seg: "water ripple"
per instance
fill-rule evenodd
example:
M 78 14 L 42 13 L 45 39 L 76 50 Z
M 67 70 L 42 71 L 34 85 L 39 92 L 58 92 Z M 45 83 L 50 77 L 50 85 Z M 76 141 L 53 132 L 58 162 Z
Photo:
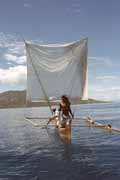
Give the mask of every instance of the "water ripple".
M 109 132 L 103 129 L 98 128 L 86 127 L 84 121 L 78 120 L 73 121 L 73 125 L 71 137 L 71 141 L 67 142 L 61 140 L 52 125 L 47 131 L 44 129 L 34 127 L 26 121 L 24 119 L 24 114 L 28 114 L 34 116 L 48 116 L 49 113 L 47 108 L 29 108 L 25 109 L 19 108 L 21 109 L 0 109 L 0 119 L 1 123 L 0 130 L 0 180 L 37 180 L 41 179 L 64 180 L 68 179 L 70 180 L 74 179 L 77 180 L 84 179 L 109 180 L 115 179 L 116 180 L 120 178 L 120 155 L 119 151 L 120 147 L 120 134 L 113 132 Z M 75 117 L 82 116 L 91 116 L 98 121 L 102 123 L 110 123 L 115 127 L 120 128 L 120 123 L 119 119 L 120 115 L 120 108 L 119 104 L 112 104 L 93 104 L 72 106 L 75 112 Z M 39 124 L 44 124 L 47 122 L 44 120 L 40 121 L 36 120 Z

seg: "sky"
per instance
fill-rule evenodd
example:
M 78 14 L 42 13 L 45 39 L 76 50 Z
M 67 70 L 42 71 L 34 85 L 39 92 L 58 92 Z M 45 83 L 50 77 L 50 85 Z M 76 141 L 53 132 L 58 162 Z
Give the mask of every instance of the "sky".
M 26 89 L 26 77 L 27 73 L 26 68 L 26 57 L 25 52 L 24 43 L 23 39 L 42 44 L 53 43 L 61 43 L 75 41 L 83 38 L 88 37 L 88 66 L 89 98 L 95 98 L 100 100 L 119 101 L 120 99 L 120 38 L 119 34 L 120 30 L 120 1 L 118 0 L 0 0 L 0 92 L 11 90 L 19 90 Z

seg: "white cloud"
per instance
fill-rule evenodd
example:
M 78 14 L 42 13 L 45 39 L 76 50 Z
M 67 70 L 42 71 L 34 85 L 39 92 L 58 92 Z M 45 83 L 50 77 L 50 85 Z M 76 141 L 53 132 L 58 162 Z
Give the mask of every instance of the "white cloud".
M 74 2 L 73 4 L 72 2 L 72 7 L 76 7 L 76 8 L 80 7 L 80 3 L 78 2 Z
M 100 100 L 113 101 L 120 100 L 120 87 L 119 85 L 115 86 L 111 85 L 112 86 L 107 86 L 106 84 L 106 86 L 102 84 L 98 85 L 91 85 L 89 88 L 89 97 L 92 98 Z
M 73 2 L 70 6 L 66 8 L 66 11 L 72 15 L 79 15 L 81 13 L 81 9 L 80 2 Z
M 1 84 L 14 85 L 25 85 L 26 81 L 26 79 L 27 71 L 26 66 L 20 65 L 19 66 L 11 67 L 10 67 L 7 69 L 0 69 L 0 82 Z
M 106 65 L 110 67 L 113 65 L 112 60 L 111 62 L 110 58 L 106 57 L 96 57 L 92 56 L 94 57 L 88 57 L 89 61 L 89 65 Z
M 17 59 L 18 58 L 14 55 L 10 54 L 5 54 L 4 57 L 6 60 L 15 62 Z
M 25 45 L 22 39 L 15 35 L 7 34 L 6 34 L 2 32 L 0 32 L 0 48 L 3 48 L 4 51 L 2 52 L 0 56 L 1 56 L 1 59 L 3 59 L 7 61 L 7 63 L 9 66 L 8 61 L 10 64 L 10 62 L 14 64 L 15 63 L 20 65 L 22 64 L 26 64 L 26 58 L 25 53 L 26 55 L 25 49 Z M 43 41 L 39 39 L 35 40 L 33 42 L 41 44 L 43 43 Z
M 21 64 L 25 64 L 26 62 L 25 58 L 26 60 L 25 52 L 24 43 L 15 37 L 11 35 L 2 33 L 1 31 L 0 34 L 0 48 L 3 48 L 4 50 L 2 55 L 0 56 L 9 62 L 14 63 Z
M 24 7 L 27 8 L 32 8 L 31 4 L 30 4 L 26 2 L 25 4 L 24 2 Z
M 13 65 L 13 63 L 9 62 L 7 62 L 8 65 L 12 67 Z
M 13 62 L 19 64 L 25 64 L 26 62 L 26 56 L 18 56 L 11 54 L 5 54 L 4 57 L 7 61 Z
M 22 55 L 20 54 L 25 54 L 25 49 L 24 51 L 25 47 L 24 49 L 24 43 L 22 42 L 16 42 L 18 43 L 14 44 L 14 46 L 9 48 L 8 51 L 8 52 L 13 54 L 17 54 Z
M 78 9 L 76 9 L 73 11 L 77 14 L 80 14 L 81 10 L 77 8 Z
M 39 39 L 35 39 L 37 40 L 32 41 L 33 43 L 42 44 L 44 43 L 44 41 Z
M 0 33 L 0 48 L 9 48 L 15 46 L 15 45 L 18 41 L 19 37 L 9 34 L 8 34 L 1 32 Z
M 119 78 L 116 76 L 110 75 L 106 75 L 108 76 L 97 76 L 96 79 L 99 80 L 114 80 Z
M 111 101 L 120 100 L 120 86 L 119 82 L 120 80 L 120 76 L 112 75 L 102 75 L 104 76 L 100 76 L 94 77 L 96 78 L 92 81 L 91 82 L 89 88 L 89 96 L 96 99 L 103 100 Z
M 18 59 L 18 64 L 26 64 L 26 56 L 20 56 Z
M 81 12 L 80 3 L 79 2 L 76 2 L 72 3 L 72 9 L 74 13 L 79 14 Z

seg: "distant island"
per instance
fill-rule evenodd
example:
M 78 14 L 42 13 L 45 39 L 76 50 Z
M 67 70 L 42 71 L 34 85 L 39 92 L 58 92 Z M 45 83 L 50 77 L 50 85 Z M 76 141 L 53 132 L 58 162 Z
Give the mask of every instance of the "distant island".
M 24 90 L 22 91 L 9 91 L 1 93 L 0 94 L 0 108 L 13 108 L 24 107 L 26 102 L 26 91 Z M 82 100 L 76 100 L 75 104 L 81 104 L 85 103 L 83 104 L 94 103 L 101 103 L 106 101 L 101 101 L 93 99 L 89 99 L 84 101 Z

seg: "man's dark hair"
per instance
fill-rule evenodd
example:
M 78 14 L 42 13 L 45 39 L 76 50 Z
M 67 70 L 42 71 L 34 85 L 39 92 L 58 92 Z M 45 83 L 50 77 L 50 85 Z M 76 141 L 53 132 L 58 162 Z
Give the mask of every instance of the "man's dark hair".
M 52 111 L 55 112 L 56 110 L 56 108 L 53 108 Z
M 65 95 L 64 95 L 61 97 L 66 105 L 70 105 L 70 102 L 67 96 Z

